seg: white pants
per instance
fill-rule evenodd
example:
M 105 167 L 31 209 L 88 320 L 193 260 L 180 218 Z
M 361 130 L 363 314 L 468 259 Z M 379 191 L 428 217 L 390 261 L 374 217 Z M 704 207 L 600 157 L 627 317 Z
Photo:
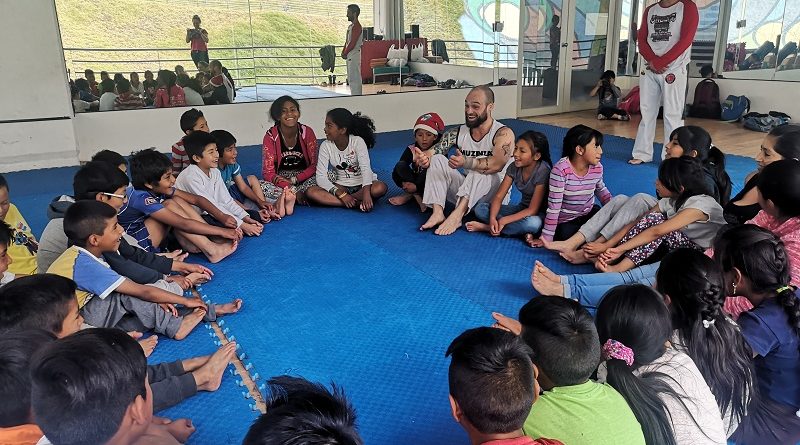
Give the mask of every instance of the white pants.
M 449 167 L 447 157 L 437 154 L 432 157 L 427 174 L 423 199 L 423 203 L 431 207 L 436 204 L 445 207 L 446 202 L 457 204 L 458 199 L 466 197 L 468 201 L 468 211 L 472 210 L 477 203 L 490 202 L 497 191 L 504 175 L 505 169 L 498 173 L 484 174 L 469 169 L 465 177 L 457 170 Z M 510 197 L 510 190 L 501 203 L 507 204 Z
M 663 104 L 664 136 L 664 145 L 668 143 L 671 132 L 675 129 L 684 125 L 683 116 L 685 105 L 687 78 L 687 70 L 686 65 L 666 71 L 661 74 L 656 74 L 647 69 L 644 75 L 639 77 L 641 118 L 632 154 L 633 158 L 648 162 L 653 161 L 653 144 L 659 107 Z M 664 157 L 663 150 L 660 158 Z
M 350 52 L 347 56 L 347 77 L 350 88 L 351 95 L 362 95 L 361 61 L 361 49 Z

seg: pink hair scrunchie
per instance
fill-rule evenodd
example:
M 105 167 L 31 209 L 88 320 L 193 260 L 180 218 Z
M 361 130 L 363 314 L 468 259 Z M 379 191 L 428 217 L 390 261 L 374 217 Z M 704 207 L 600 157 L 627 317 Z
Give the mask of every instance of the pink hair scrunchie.
M 618 341 L 609 338 L 604 344 L 602 348 L 602 352 L 604 360 L 613 359 L 623 360 L 629 367 L 633 365 L 634 361 L 634 355 L 633 350 Z

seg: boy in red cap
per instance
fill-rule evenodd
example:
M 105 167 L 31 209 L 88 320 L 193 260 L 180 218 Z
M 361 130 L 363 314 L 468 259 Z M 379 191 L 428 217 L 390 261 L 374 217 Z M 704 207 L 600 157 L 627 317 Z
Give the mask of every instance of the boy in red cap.
M 415 141 L 404 150 L 392 173 L 392 179 L 405 193 L 388 199 L 390 203 L 397 206 L 406 204 L 413 198 L 419 206 L 422 213 L 428 207 L 422 203 L 422 199 L 425 183 L 427 169 L 419 166 L 419 158 L 424 157 L 430 158 L 435 154 L 444 130 L 444 122 L 437 113 L 425 113 L 417 119 L 413 128 Z M 451 147 L 447 146 L 445 152 Z

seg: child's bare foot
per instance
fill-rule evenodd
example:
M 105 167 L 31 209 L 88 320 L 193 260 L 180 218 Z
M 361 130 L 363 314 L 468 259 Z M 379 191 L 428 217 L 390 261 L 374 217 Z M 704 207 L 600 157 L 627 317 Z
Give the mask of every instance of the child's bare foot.
M 470 221 L 465 224 L 465 227 L 468 232 L 489 232 L 490 228 L 488 224 L 486 224 L 476 221 Z
M 445 217 L 442 209 L 438 206 L 434 206 L 432 215 L 429 218 L 419 229 L 421 231 L 432 229 L 440 224 L 445 221 Z
M 420 212 L 423 213 L 427 211 L 428 210 L 428 206 L 423 203 L 423 198 L 421 195 L 415 194 L 413 196 L 414 199 L 417 203 L 420 209 Z
M 158 255 L 178 261 L 182 261 L 188 256 L 188 252 L 183 252 L 183 251 L 179 249 L 171 252 L 162 253 L 158 254 Z
M 505 330 L 517 335 L 521 334 L 522 325 L 519 321 L 509 317 L 497 312 L 493 312 L 492 315 L 495 321 L 492 327 Z
M 198 391 L 214 391 L 218 389 L 221 384 L 222 377 L 227 366 L 234 357 L 236 349 L 236 342 L 229 342 L 216 351 L 203 366 L 192 373 L 196 382 Z
M 190 372 L 194 371 L 198 369 L 206 363 L 207 363 L 211 356 L 207 354 L 206 356 L 196 357 L 188 359 L 182 360 L 181 362 L 184 372 Z
M 463 213 L 454 210 L 439 226 L 435 231 L 435 235 L 445 236 L 453 234 L 462 224 Z
M 243 299 L 235 299 L 234 301 L 224 304 L 215 305 L 215 311 L 217 316 L 221 316 L 226 315 L 233 314 L 239 311 L 243 304 Z
M 293 192 L 291 188 L 284 189 L 285 200 L 284 204 L 285 208 L 285 215 L 293 215 L 295 205 L 297 201 L 297 197 L 295 192 Z
M 560 252 L 560 256 L 570 263 L 573 264 L 584 264 L 590 262 L 582 249 L 578 250 L 572 250 Z
M 544 266 L 539 267 L 542 264 L 537 261 L 537 263 L 534 267 L 531 274 L 531 282 L 533 286 L 541 295 L 564 296 L 563 284 L 559 282 L 555 282 L 545 277 L 543 272 Z
M 565 241 L 548 241 L 542 238 L 543 247 L 549 250 L 559 252 L 566 252 L 564 251 L 574 250 L 574 247 Z
M 152 335 L 145 339 L 137 341 L 142 348 L 144 352 L 145 357 L 149 357 L 152 353 L 157 345 L 158 341 L 158 336 Z
M 204 273 L 196 272 L 192 272 L 185 277 L 194 285 L 207 283 L 211 278 L 210 276 Z
M 548 268 L 544 264 L 537 260 L 535 263 L 535 266 L 544 278 L 548 280 L 552 281 L 556 283 L 561 283 L 561 276 L 553 272 Z
M 211 263 L 217 263 L 234 252 L 235 252 L 238 247 L 238 241 L 234 241 L 226 240 L 226 242 L 222 244 L 218 244 L 212 248 L 208 249 L 208 251 L 204 252 L 207 257 Z
M 396 196 L 392 197 L 388 199 L 389 203 L 395 206 L 399 206 L 404 205 L 409 202 L 412 198 L 412 195 L 407 193 L 403 193 L 403 194 Z
M 192 312 L 188 314 L 183 316 L 180 326 L 175 336 L 175 340 L 182 340 L 186 338 L 191 332 L 203 319 L 206 313 L 205 309 L 199 308 L 195 308 Z

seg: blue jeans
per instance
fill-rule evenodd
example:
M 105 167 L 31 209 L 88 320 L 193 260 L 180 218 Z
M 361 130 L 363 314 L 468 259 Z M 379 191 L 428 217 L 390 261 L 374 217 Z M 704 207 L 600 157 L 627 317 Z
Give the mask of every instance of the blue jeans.
M 618 285 L 641 283 L 652 287 L 655 282 L 655 277 L 660 263 L 654 263 L 632 269 L 628 271 L 619 273 L 615 272 L 604 273 L 584 274 L 563 275 L 560 280 L 564 287 L 564 297 L 574 299 L 593 313 L 607 291 Z
M 503 235 L 512 236 L 520 236 L 529 233 L 536 234 L 541 230 L 543 223 L 542 218 L 538 215 L 534 216 L 529 216 L 517 221 L 505 225 L 501 232 Z M 479 221 L 489 224 L 490 208 L 490 203 L 480 203 L 475 206 L 473 211 Z M 526 206 L 518 205 L 501 205 L 497 218 L 507 216 L 525 210 Z

